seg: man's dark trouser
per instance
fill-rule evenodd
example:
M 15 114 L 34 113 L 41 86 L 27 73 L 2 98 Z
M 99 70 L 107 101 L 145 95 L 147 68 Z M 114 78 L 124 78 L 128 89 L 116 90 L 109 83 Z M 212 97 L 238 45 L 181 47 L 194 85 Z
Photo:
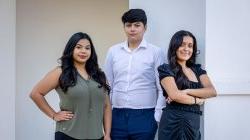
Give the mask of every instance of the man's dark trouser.
M 154 108 L 148 109 L 138 109 L 118 108 L 113 108 L 112 113 L 112 120 L 111 139 L 114 140 L 154 140 L 156 131 L 157 129 L 157 123 L 154 118 Z

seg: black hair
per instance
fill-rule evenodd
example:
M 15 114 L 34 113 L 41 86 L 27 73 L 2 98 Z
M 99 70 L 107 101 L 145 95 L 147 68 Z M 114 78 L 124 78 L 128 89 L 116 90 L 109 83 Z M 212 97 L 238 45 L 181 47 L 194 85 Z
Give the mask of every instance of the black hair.
M 141 9 L 130 9 L 130 10 L 124 13 L 122 17 L 122 20 L 123 24 L 128 23 L 126 22 L 130 23 L 137 22 L 142 22 L 145 27 L 147 24 L 147 17 L 145 11 Z
M 181 89 L 189 83 L 188 80 L 188 79 L 183 72 L 182 68 L 178 62 L 177 61 L 177 56 L 176 52 L 180 46 L 181 46 L 183 42 L 183 38 L 186 36 L 188 36 L 192 38 L 193 40 L 193 52 L 191 57 L 186 63 L 187 67 L 191 68 L 195 66 L 197 50 L 197 44 L 195 36 L 190 32 L 189 31 L 181 30 L 177 32 L 172 36 L 169 46 L 168 53 L 168 61 L 171 68 L 176 75 L 176 79 L 175 80 L 178 88 Z
M 91 49 L 91 53 L 90 57 L 87 61 L 85 67 L 87 72 L 90 76 L 92 78 L 101 85 L 97 86 L 100 88 L 102 87 L 109 92 L 110 92 L 110 87 L 107 83 L 106 77 L 103 71 L 99 68 L 98 64 L 97 55 L 95 51 L 95 49 L 91 39 L 89 35 L 85 33 L 79 32 L 74 34 L 73 34 L 67 43 L 64 50 L 62 55 L 60 59 L 62 72 L 59 78 L 59 85 L 64 92 L 66 92 L 69 86 L 70 87 L 75 86 L 77 81 L 77 75 L 78 73 L 74 65 L 73 54 L 74 49 L 76 46 L 79 40 L 83 39 L 87 39 L 90 43 Z

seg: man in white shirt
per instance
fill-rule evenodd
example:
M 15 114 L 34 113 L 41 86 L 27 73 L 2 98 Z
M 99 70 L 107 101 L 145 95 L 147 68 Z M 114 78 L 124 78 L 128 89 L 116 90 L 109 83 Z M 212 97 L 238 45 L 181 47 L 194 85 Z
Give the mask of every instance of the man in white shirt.
M 122 15 L 122 21 L 124 25 L 124 30 L 127 37 L 127 41 L 115 45 L 110 48 L 107 55 L 104 67 L 107 78 L 111 88 L 111 100 L 113 109 L 112 112 L 112 125 L 111 136 L 112 140 L 153 140 L 157 129 L 157 121 L 159 122 L 161 115 L 162 109 L 165 105 L 165 100 L 162 94 L 162 90 L 159 81 L 158 72 L 157 70 L 158 66 L 162 64 L 164 60 L 164 55 L 160 48 L 148 43 L 143 37 L 147 27 L 147 18 L 143 9 L 131 9 Z

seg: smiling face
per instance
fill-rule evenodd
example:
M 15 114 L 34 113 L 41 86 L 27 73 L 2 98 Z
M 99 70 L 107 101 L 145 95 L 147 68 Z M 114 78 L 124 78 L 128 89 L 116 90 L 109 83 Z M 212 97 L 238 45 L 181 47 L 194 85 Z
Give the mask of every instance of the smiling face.
M 143 36 L 145 32 L 146 28 L 142 22 L 135 22 L 131 23 L 127 22 L 124 25 L 124 30 L 128 39 L 129 42 L 140 42 L 143 38 Z
M 85 64 L 90 57 L 91 55 L 91 45 L 89 41 L 90 40 L 84 39 L 80 39 L 82 40 L 79 40 L 74 49 L 73 53 L 73 57 L 74 63 L 76 63 Z
M 193 47 L 194 43 L 193 42 L 193 38 L 192 38 L 189 36 L 184 36 L 183 39 L 181 46 L 177 49 L 176 53 L 177 57 L 177 61 L 180 62 L 184 62 L 188 61 L 191 57 L 193 53 Z

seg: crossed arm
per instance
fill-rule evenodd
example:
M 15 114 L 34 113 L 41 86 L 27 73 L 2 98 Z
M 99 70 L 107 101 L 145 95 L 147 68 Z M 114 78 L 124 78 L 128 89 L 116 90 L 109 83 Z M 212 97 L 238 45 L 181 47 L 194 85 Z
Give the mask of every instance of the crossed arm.
M 213 86 L 211 82 L 206 74 L 204 74 L 200 76 L 201 85 L 202 83 L 203 87 L 204 88 L 196 89 L 192 89 L 180 90 L 178 89 L 174 79 L 174 77 L 169 76 L 162 79 L 161 82 L 161 83 L 163 87 L 167 93 L 169 98 L 173 101 L 184 104 L 190 104 L 188 105 L 195 104 L 203 104 L 206 98 L 212 97 L 216 96 L 216 91 Z
M 194 96 L 200 98 L 204 98 L 204 99 L 212 97 L 214 97 L 218 94 L 217 93 L 209 78 L 206 74 L 204 74 L 200 76 L 200 80 L 203 87 L 204 88 L 196 89 L 186 89 L 185 92 L 189 95 Z

